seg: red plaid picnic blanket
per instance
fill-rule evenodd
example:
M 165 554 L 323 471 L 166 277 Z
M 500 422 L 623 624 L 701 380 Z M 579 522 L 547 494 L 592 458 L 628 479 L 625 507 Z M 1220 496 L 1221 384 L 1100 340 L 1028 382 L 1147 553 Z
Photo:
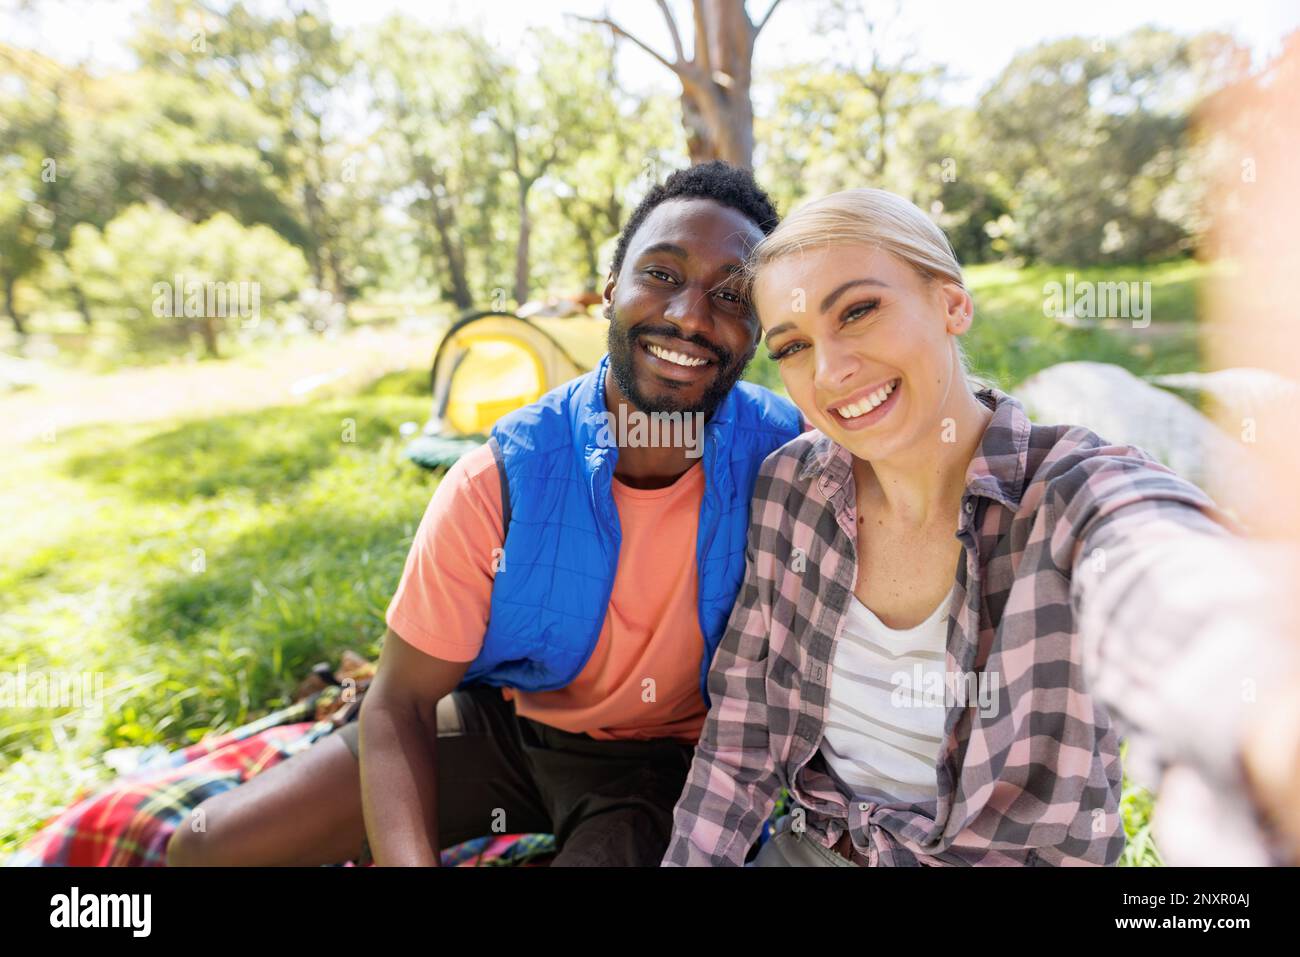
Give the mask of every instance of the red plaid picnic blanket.
M 169 837 L 194 808 L 206 799 L 234 787 L 304 749 L 335 728 L 328 719 L 313 721 L 314 696 L 223 735 L 209 737 L 191 746 L 174 751 L 157 750 L 135 770 L 93 794 L 78 800 L 50 821 L 7 862 L 5 866 L 163 866 Z M 443 865 L 470 866 L 528 860 L 554 849 L 550 835 L 494 835 L 443 850 Z

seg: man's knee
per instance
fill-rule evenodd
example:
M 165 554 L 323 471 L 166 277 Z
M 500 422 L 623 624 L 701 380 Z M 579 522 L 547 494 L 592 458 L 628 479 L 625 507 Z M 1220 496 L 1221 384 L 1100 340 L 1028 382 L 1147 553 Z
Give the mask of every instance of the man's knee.
M 657 867 L 667 850 L 671 832 L 671 814 L 665 815 L 660 807 L 634 805 L 600 811 L 584 819 L 563 839 L 561 849 L 550 866 Z

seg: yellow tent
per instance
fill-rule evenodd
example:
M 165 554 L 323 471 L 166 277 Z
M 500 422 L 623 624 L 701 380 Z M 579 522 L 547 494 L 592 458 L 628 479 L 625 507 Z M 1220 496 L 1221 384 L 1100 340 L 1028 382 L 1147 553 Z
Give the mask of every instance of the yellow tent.
M 432 368 L 433 412 L 421 435 L 407 448 L 407 456 L 423 466 L 436 467 L 450 464 L 466 451 L 480 443 L 495 422 L 505 414 L 534 401 L 549 390 L 594 368 L 606 349 L 607 321 L 583 314 L 565 317 L 523 317 L 509 313 L 485 311 L 467 314 L 454 323 L 438 346 Z

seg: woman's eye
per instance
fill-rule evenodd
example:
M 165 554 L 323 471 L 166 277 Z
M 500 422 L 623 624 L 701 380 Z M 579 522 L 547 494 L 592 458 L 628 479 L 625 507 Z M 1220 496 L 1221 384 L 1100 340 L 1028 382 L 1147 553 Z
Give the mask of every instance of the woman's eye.
M 845 323 L 851 322 L 863 317 L 876 309 L 879 305 L 879 300 L 871 300 L 871 301 L 854 306 L 847 310 L 844 314 L 841 321 Z
M 779 362 L 788 357 L 798 352 L 803 351 L 805 344 L 801 343 L 793 343 L 774 352 L 769 351 L 769 358 L 774 361 Z

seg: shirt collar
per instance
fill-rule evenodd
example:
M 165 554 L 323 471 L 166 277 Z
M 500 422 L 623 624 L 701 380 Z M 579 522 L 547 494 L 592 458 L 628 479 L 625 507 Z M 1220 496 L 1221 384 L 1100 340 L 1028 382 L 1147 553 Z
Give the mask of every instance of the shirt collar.
M 975 392 L 976 397 L 994 412 L 966 473 L 966 495 L 978 495 L 994 499 L 1013 511 L 1018 509 L 1026 479 L 1031 422 L 1022 404 L 1011 396 L 995 388 L 986 388 Z M 802 458 L 797 472 L 801 480 L 815 479 L 820 492 L 829 500 L 842 488 L 852 475 L 852 453 L 824 434 L 819 432 Z

